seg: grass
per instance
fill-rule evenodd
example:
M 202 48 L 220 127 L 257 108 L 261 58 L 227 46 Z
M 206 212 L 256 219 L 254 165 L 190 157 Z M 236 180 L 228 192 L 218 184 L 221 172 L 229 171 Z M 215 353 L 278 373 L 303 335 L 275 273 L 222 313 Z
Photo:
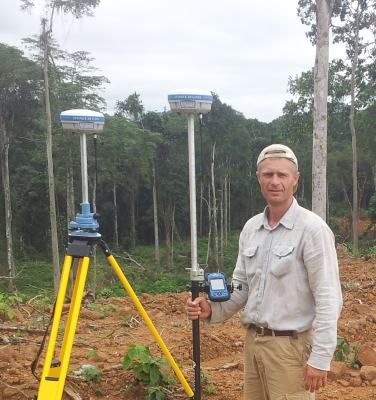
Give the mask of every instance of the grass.
M 146 293 L 155 294 L 169 292 L 185 292 L 190 283 L 190 276 L 186 268 L 190 268 L 190 240 L 176 242 L 174 246 L 174 266 L 166 266 L 166 248 L 162 246 L 160 250 L 161 258 L 161 266 L 157 266 L 154 259 L 154 245 L 137 246 L 133 251 L 126 250 L 139 265 L 132 262 L 125 256 L 121 249 L 113 253 L 136 294 Z M 15 281 L 17 292 L 22 294 L 26 299 L 37 296 L 45 302 L 52 301 L 54 297 L 52 264 L 44 260 L 24 262 L 17 264 L 17 277 Z M 88 280 L 86 284 L 86 290 L 91 289 L 98 295 L 106 298 L 114 296 L 124 296 L 126 293 L 121 283 L 112 270 L 101 251 L 97 251 L 97 266 L 91 261 L 89 271 Z M 224 271 L 230 277 L 235 264 L 238 248 L 238 240 L 239 232 L 232 232 L 224 252 Z M 198 259 L 201 265 L 205 262 L 207 249 L 207 237 L 198 239 Z M 0 292 L 7 293 L 8 289 L 6 282 L 0 280 Z M 96 273 L 96 285 L 93 279 Z

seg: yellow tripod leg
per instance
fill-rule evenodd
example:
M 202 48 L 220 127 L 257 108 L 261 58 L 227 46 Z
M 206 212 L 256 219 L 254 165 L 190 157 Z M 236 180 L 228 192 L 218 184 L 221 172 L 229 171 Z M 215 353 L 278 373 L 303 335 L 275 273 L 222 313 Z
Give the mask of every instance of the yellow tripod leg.
M 40 385 L 37 400 L 60 400 L 62 397 L 66 378 L 76 329 L 89 265 L 90 258 L 86 257 L 80 258 L 79 264 L 69 311 L 65 327 L 63 342 L 57 363 L 52 363 L 52 358 L 55 352 L 56 340 L 60 323 L 61 315 L 70 272 L 73 261 L 73 256 L 66 256 L 66 261 L 64 264 L 56 306 L 54 321 L 51 330 L 50 341 L 48 347 Z M 69 263 L 69 268 L 65 265 Z
M 154 325 L 132 288 L 124 274 L 119 265 L 113 256 L 109 255 L 107 259 L 109 263 L 122 283 L 124 287 L 133 301 L 137 309 L 144 320 L 149 329 L 153 335 L 156 341 L 165 355 L 171 367 L 174 371 L 189 397 L 193 397 L 194 394 L 191 388 L 185 378 L 159 334 Z

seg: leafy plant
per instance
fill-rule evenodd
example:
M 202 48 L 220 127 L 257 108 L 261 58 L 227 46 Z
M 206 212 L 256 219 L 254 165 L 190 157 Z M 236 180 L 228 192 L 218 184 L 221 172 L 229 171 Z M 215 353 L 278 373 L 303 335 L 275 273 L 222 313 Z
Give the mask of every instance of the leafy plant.
M 90 358 L 98 358 L 98 351 L 95 349 L 90 349 L 89 351 L 88 349 L 87 356 Z
M 342 361 L 354 368 L 360 368 L 361 364 L 357 358 L 360 348 L 359 344 L 352 346 L 348 343 L 344 337 L 337 337 L 337 344 L 336 349 L 334 353 L 334 357 L 336 361 Z
M 2 293 L 0 291 L 0 319 L 13 320 L 15 317 L 15 313 L 12 307 L 12 303 L 8 297 Z
M 206 393 L 210 395 L 215 393 L 216 391 L 216 386 L 212 383 L 210 382 L 211 376 L 205 372 L 203 371 L 201 371 L 201 382 L 204 389 Z
M 352 347 L 353 352 L 349 359 L 348 358 L 347 362 L 351 367 L 359 369 L 360 367 L 361 369 L 361 364 L 359 360 L 358 359 L 358 354 L 360 350 L 361 347 L 360 344 L 356 344 L 356 345 Z
M 102 377 L 102 374 L 100 369 L 94 366 L 89 364 L 86 364 L 81 366 L 81 374 L 85 381 L 90 382 L 100 382 Z
M 54 301 L 52 300 L 51 299 L 47 291 L 43 290 L 41 294 L 39 294 L 32 299 L 32 302 L 35 307 L 40 310 L 45 310 L 47 309 L 52 305 Z
M 168 391 L 167 388 L 166 388 L 162 386 L 154 386 L 148 388 L 147 395 L 145 398 L 145 400 L 164 400 L 166 397 Z
M 148 393 L 144 400 L 161 400 L 165 399 L 167 392 L 167 387 L 175 383 L 175 379 L 164 371 L 168 366 L 168 364 L 165 359 L 151 357 L 152 356 L 148 347 L 142 345 L 132 344 L 128 344 L 128 351 L 123 360 L 123 370 L 132 370 L 138 380 L 148 386 Z

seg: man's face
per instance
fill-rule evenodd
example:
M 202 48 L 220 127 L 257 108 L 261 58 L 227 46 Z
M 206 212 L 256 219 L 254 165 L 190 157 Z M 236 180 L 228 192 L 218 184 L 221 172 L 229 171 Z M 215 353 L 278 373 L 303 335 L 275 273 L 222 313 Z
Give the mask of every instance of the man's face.
M 294 193 L 294 187 L 297 185 L 300 175 L 295 166 L 291 161 L 285 158 L 272 158 L 262 161 L 259 165 L 258 170 L 256 173 L 261 189 L 263 195 L 269 205 L 281 205 L 285 203 L 287 205 L 291 200 Z

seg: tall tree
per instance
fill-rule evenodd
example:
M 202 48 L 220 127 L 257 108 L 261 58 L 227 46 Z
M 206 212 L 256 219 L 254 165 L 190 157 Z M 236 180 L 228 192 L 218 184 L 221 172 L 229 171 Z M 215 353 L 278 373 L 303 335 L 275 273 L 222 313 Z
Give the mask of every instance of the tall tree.
M 59 11 L 65 14 L 72 14 L 76 18 L 80 18 L 85 15 L 92 15 L 92 9 L 98 5 L 100 0 L 54 0 L 46 2 L 46 8 L 49 18 L 42 18 L 42 32 L 40 40 L 43 51 L 43 65 L 44 87 L 44 94 L 46 114 L 46 142 L 47 160 L 50 213 L 51 242 L 52 250 L 52 257 L 54 276 L 54 283 L 55 293 L 58 290 L 60 278 L 59 249 L 58 246 L 58 233 L 56 217 L 55 188 L 52 148 L 52 119 L 51 114 L 49 73 L 50 49 L 50 43 L 52 36 L 55 11 Z M 32 0 L 21 0 L 23 10 L 35 6 Z
M 309 35 L 316 44 L 316 53 L 314 71 L 314 103 L 313 126 L 313 144 L 312 167 L 312 210 L 326 221 L 326 203 L 327 195 L 326 191 L 327 185 L 326 181 L 327 159 L 327 108 L 328 86 L 329 52 L 329 31 L 335 0 L 316 0 L 315 4 L 310 0 L 299 0 L 299 12 L 302 17 L 302 22 L 308 24 L 312 23 L 312 14 L 315 13 L 316 22 Z
M 340 15 L 340 20 L 333 29 L 334 37 L 334 42 L 341 42 L 345 44 L 347 57 L 350 64 L 349 71 L 351 85 L 349 123 L 352 141 L 352 184 L 353 188 L 352 207 L 352 228 L 354 252 L 357 253 L 359 245 L 358 230 L 359 210 L 358 187 L 358 169 L 357 136 L 355 118 L 356 110 L 360 105 L 357 98 L 360 92 L 360 88 L 368 78 L 365 66 L 367 56 L 371 55 L 371 68 L 375 61 L 375 44 L 376 22 L 376 0 L 343 0 L 341 4 Z M 373 52 L 367 54 L 367 50 L 373 46 Z
M 116 108 L 117 112 L 123 115 L 127 115 L 132 121 L 139 123 L 143 129 L 143 122 L 142 120 L 144 112 L 144 107 L 140 98 L 140 94 L 134 92 L 133 94 L 129 95 L 126 99 L 121 101 L 117 101 Z
M 0 150 L 1 172 L 4 194 L 5 224 L 5 230 L 7 254 L 8 273 L 11 290 L 14 288 L 13 283 L 16 273 L 13 243 L 11 187 L 10 183 L 9 152 L 11 144 L 15 136 L 26 129 L 25 125 L 33 119 L 33 113 L 39 105 L 38 100 L 39 71 L 33 62 L 25 58 L 20 50 L 0 43 Z

